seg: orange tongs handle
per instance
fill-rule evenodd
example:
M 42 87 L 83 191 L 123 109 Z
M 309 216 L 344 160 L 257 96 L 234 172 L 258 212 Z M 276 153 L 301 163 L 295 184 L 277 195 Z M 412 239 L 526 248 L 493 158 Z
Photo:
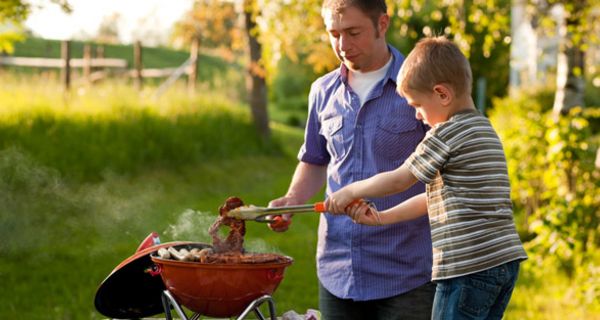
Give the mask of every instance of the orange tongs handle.
M 327 211 L 327 209 L 325 205 L 325 202 L 318 202 L 314 204 L 314 211 L 317 212 L 322 213 Z M 356 199 L 352 201 L 352 202 L 348 204 L 346 208 L 350 207 L 354 205 L 366 204 L 370 204 L 370 201 L 363 199 Z

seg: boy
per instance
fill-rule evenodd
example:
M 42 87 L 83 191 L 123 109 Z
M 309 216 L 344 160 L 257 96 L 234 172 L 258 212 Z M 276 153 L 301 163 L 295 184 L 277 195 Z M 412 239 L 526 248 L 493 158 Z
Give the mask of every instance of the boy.
M 456 46 L 444 37 L 422 39 L 407 57 L 398 75 L 397 90 L 416 111 L 416 117 L 432 127 L 411 156 L 398 168 L 349 185 L 331 195 L 325 203 L 330 213 L 346 213 L 356 222 L 372 225 L 389 224 L 413 219 L 429 213 L 433 248 L 432 278 L 437 284 L 432 315 L 433 319 L 501 319 L 510 298 L 518 275 L 519 263 L 527 257 L 514 226 L 509 182 L 505 158 L 500 140 L 487 119 L 477 112 L 471 97 L 472 76 L 468 61 Z M 426 183 L 426 193 L 415 196 L 394 207 L 380 212 L 366 205 L 347 207 L 353 199 L 383 196 L 403 191 L 418 181 Z

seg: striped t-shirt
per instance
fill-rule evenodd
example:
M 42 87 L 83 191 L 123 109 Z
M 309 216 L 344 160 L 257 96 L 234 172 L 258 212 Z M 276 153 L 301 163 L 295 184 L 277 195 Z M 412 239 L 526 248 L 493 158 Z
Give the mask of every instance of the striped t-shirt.
M 514 226 L 509 181 L 504 153 L 501 142 L 488 120 L 475 110 L 455 114 L 447 121 L 434 126 L 426 135 L 413 154 L 404 163 L 417 179 L 427 184 L 427 202 L 431 231 L 433 252 L 432 280 L 452 278 L 485 270 L 515 260 L 528 258 Z

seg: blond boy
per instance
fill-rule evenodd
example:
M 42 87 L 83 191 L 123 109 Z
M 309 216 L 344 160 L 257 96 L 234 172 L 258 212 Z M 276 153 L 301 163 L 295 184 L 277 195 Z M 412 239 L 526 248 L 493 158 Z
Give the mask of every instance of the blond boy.
M 509 300 L 517 278 L 520 262 L 527 257 L 514 225 L 506 161 L 500 140 L 488 120 L 477 111 L 471 97 L 472 74 L 468 61 L 456 46 L 444 37 L 433 37 L 421 40 L 407 57 L 398 75 L 397 90 L 415 109 L 417 118 L 430 125 L 431 129 L 412 155 L 398 168 L 349 185 L 331 195 L 326 202 L 328 211 L 335 213 L 346 213 L 356 222 L 370 225 L 389 224 L 413 219 L 429 213 L 433 248 L 432 278 L 437 284 L 432 315 L 433 319 L 501 319 Z M 418 181 L 426 183 L 426 192 L 409 199 L 395 207 L 380 212 L 367 206 L 357 206 L 346 208 L 353 199 L 385 196 L 403 191 Z

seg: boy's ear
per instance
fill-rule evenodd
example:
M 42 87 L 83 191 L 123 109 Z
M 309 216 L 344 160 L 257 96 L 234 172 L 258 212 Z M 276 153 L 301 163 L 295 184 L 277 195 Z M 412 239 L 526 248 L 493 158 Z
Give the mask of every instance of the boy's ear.
M 438 84 L 433 87 L 434 94 L 437 96 L 440 101 L 441 104 L 445 106 L 449 105 L 452 101 L 453 97 L 453 92 L 449 87 L 442 84 Z

